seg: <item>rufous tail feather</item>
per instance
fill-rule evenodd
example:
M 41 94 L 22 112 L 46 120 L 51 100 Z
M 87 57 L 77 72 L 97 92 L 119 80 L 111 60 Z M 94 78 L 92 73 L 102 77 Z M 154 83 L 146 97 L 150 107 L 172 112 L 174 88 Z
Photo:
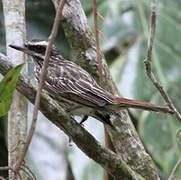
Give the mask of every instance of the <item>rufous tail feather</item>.
M 169 109 L 169 108 L 153 104 L 145 102 L 138 101 L 136 100 L 132 100 L 123 98 L 115 97 L 118 102 L 120 106 L 120 107 L 127 108 L 133 108 L 145 110 L 152 111 L 161 112 L 173 114 L 174 113 L 173 110 Z

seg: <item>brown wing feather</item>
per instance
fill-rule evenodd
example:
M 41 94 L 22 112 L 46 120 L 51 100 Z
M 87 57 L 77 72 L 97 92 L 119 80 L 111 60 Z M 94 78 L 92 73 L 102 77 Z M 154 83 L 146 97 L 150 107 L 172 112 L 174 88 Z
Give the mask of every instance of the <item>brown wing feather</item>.
M 58 65 L 60 67 L 49 67 L 47 77 L 46 79 L 48 88 L 51 89 L 52 93 L 62 96 L 66 93 L 69 93 L 69 99 L 74 101 L 78 101 L 76 103 L 89 102 L 95 106 L 99 106 L 102 107 L 110 103 L 116 103 L 116 102 L 112 95 L 110 94 L 98 85 L 94 79 L 90 76 L 91 75 L 74 63 L 69 61 L 60 61 Z

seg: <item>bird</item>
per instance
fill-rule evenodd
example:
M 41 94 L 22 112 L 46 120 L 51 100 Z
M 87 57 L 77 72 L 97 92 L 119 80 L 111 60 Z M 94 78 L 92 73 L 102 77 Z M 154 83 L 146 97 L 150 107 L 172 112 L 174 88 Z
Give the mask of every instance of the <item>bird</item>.
M 120 110 L 131 108 L 150 111 L 161 112 L 166 113 L 173 114 L 172 110 L 166 107 L 145 102 L 123 98 L 113 95 L 101 87 L 89 73 L 85 70 L 75 63 L 71 61 L 64 58 L 53 44 L 51 51 L 49 59 L 49 63 L 43 89 L 47 91 L 56 101 L 61 102 L 63 100 L 66 102 L 71 103 L 71 105 L 66 111 L 74 115 L 83 116 L 80 124 L 87 120 L 89 116 L 93 117 L 107 125 L 115 129 L 111 120 L 112 115 L 119 115 Z M 48 41 L 44 40 L 33 39 L 21 46 L 10 44 L 10 47 L 22 52 L 31 56 L 35 64 L 34 69 L 35 79 L 39 82 L 40 75 L 43 65 Z

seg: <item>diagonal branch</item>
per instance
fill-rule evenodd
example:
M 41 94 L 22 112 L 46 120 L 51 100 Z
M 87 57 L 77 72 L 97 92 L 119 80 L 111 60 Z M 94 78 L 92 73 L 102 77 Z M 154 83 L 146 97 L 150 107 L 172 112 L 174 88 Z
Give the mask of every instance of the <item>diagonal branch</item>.
M 51 98 L 45 93 L 41 93 L 40 110 L 46 117 L 60 129 L 64 131 L 74 142 L 86 155 L 98 163 L 106 170 L 110 173 L 117 179 L 134 179 L 132 180 L 140 179 L 144 179 L 139 175 L 132 170 L 121 158 L 121 157 L 117 155 L 113 152 L 101 146 L 99 142 L 97 142 L 95 138 L 90 134 L 73 119 L 69 116 L 63 108 L 55 101 Z M 17 84 L 16 89 L 21 93 L 33 104 L 35 99 L 36 93 L 36 89 L 34 85 L 30 82 L 29 78 L 24 75 L 20 75 L 19 80 Z M 13 65 L 7 57 L 0 53 L 0 71 L 4 76 L 12 67 L 13 69 Z
M 144 62 L 146 70 L 146 72 L 148 76 L 151 80 L 154 85 L 158 90 L 162 96 L 169 107 L 174 111 L 175 115 L 180 122 L 181 122 L 181 116 L 179 112 L 177 110 L 169 97 L 166 92 L 157 80 L 154 75 L 151 69 L 152 55 L 152 51 L 155 34 L 156 24 L 156 4 L 155 0 L 152 0 L 151 9 L 150 26 L 150 36 L 149 34 L 147 49 L 146 58 Z
M 54 22 L 51 34 L 50 35 L 48 41 L 48 45 L 46 50 L 44 63 L 42 69 L 42 71 L 40 77 L 40 82 L 36 96 L 35 101 L 35 105 L 33 113 L 33 117 L 31 126 L 29 134 L 25 145 L 21 155 L 18 160 L 18 161 L 15 166 L 14 171 L 16 172 L 19 170 L 22 163 L 24 159 L 28 149 L 30 143 L 33 136 L 33 134 L 35 130 L 37 120 L 38 112 L 40 101 L 40 96 L 44 83 L 45 78 L 47 73 L 47 69 L 49 60 L 49 57 L 51 52 L 51 48 L 54 42 L 54 40 L 56 36 L 58 29 L 60 20 L 62 16 L 62 11 L 66 0 L 62 0 L 59 5 L 58 8 Z

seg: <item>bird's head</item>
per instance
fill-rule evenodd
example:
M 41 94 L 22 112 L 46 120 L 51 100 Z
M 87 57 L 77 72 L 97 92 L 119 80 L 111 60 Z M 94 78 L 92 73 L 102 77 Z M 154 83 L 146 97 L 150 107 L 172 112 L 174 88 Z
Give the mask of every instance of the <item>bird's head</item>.
M 42 65 L 44 60 L 46 50 L 48 43 L 47 41 L 43 40 L 33 40 L 29 41 L 22 46 L 13 45 L 9 45 L 10 47 L 23 52 L 26 54 L 27 54 L 33 57 L 34 62 L 40 65 Z M 59 54 L 54 45 L 52 47 L 50 56 L 55 56 Z

